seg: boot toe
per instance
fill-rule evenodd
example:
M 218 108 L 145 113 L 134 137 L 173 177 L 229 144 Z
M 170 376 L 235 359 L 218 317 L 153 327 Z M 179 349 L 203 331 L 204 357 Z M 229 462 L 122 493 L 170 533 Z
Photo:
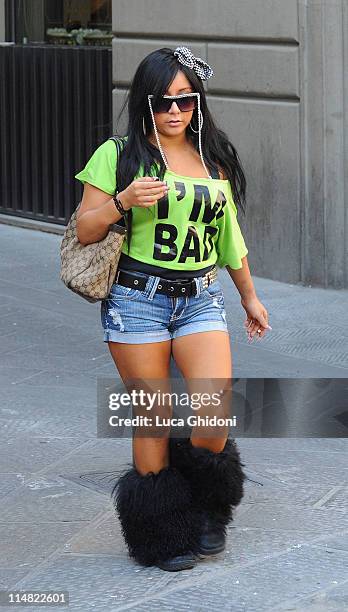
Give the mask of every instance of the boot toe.
M 190 553 L 186 553 L 188 554 L 179 555 L 156 563 L 157 567 L 165 571 L 173 571 L 171 572 L 179 571 L 187 569 L 191 569 L 195 566 L 196 562 L 195 556 Z
M 216 532 L 212 532 L 204 534 L 200 537 L 199 550 L 199 554 L 202 556 L 208 556 L 217 554 L 221 552 L 225 549 L 225 543 L 226 539 L 224 534 Z

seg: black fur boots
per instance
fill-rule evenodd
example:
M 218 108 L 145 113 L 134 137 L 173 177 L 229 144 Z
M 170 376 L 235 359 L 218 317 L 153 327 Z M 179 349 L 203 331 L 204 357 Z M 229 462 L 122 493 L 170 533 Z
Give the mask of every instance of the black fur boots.
M 180 471 L 190 485 L 195 509 L 200 516 L 201 535 L 199 541 L 198 551 L 201 556 L 207 556 L 215 554 L 224 550 L 227 524 L 233 519 L 233 508 L 239 504 L 243 496 L 243 485 L 246 477 L 242 469 L 244 465 L 241 461 L 238 449 L 235 440 L 228 439 L 222 452 L 216 453 L 204 448 L 192 446 L 190 439 L 180 439 L 170 438 L 170 463 Z
M 167 571 L 175 571 L 192 568 L 195 562 L 200 531 L 199 519 L 193 507 L 191 490 L 188 482 L 175 467 L 169 466 L 156 473 L 150 473 L 143 476 L 134 468 L 122 475 L 112 492 L 114 503 L 120 519 L 123 533 L 130 555 L 142 565 L 147 566 L 156 565 Z
M 243 484 L 246 477 L 244 473 L 235 441 L 228 439 L 222 452 L 216 453 L 207 449 L 192 446 L 190 439 L 177 439 L 171 438 L 169 442 L 170 454 L 170 465 L 159 472 L 142 475 L 134 468 L 129 470 L 120 477 L 112 492 L 113 501 L 120 520 L 124 537 L 131 557 L 144 566 L 156 565 L 162 569 L 169 571 L 175 571 L 192 568 L 195 564 L 197 556 L 210 556 L 220 552 L 225 548 L 226 526 L 232 519 L 233 508 L 239 504 L 243 496 Z

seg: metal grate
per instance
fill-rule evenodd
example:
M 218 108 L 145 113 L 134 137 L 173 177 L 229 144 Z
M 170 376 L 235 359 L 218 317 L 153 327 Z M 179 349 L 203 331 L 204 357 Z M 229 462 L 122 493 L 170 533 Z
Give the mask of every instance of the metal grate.
M 103 47 L 72 47 L 41 45 L 14 45 L 0 48 L 0 212 L 8 214 L 62 224 L 66 224 L 82 193 L 82 187 L 73 176 L 82 168 L 95 148 L 112 134 L 112 49 Z

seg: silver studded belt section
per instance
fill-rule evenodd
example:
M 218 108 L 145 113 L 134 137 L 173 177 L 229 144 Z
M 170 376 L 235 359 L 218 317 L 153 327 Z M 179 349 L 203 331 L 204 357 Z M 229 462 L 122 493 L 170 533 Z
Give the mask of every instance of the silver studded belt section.
M 193 279 L 186 281 L 176 281 L 160 278 L 159 282 L 157 286 L 156 292 L 174 297 L 196 295 L 197 291 L 196 285 Z M 116 283 L 142 291 L 145 289 L 149 276 L 138 275 L 135 273 L 129 273 L 122 270 L 118 270 L 115 280 Z M 217 269 L 215 265 L 214 268 L 207 273 L 202 278 L 202 284 L 204 289 L 217 279 Z
M 210 285 L 210 284 L 216 280 L 218 275 L 216 266 L 214 266 L 214 268 L 205 275 L 203 277 L 203 287 L 204 289 Z

